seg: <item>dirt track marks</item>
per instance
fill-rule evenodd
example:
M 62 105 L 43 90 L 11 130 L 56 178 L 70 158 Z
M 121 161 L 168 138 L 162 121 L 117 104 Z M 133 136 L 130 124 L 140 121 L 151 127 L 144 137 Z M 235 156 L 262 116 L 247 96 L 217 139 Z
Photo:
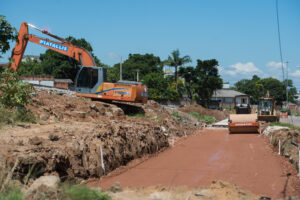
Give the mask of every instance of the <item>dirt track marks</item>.
M 265 195 L 275 197 L 281 197 L 291 195 L 300 194 L 300 182 L 296 176 L 296 170 L 291 167 L 287 168 L 283 166 L 290 165 L 287 160 L 277 155 L 267 143 L 267 140 L 261 136 L 256 134 L 240 134 L 228 135 L 227 130 L 205 130 L 197 135 L 182 139 L 175 143 L 175 147 L 171 148 L 125 172 L 113 177 L 104 177 L 100 181 L 91 183 L 90 185 L 108 188 L 118 181 L 123 186 L 149 186 L 154 185 L 177 186 L 187 185 L 191 187 L 200 186 L 207 186 L 214 180 L 222 180 L 236 184 L 256 194 Z M 289 172 L 293 174 L 288 179 L 286 175 Z

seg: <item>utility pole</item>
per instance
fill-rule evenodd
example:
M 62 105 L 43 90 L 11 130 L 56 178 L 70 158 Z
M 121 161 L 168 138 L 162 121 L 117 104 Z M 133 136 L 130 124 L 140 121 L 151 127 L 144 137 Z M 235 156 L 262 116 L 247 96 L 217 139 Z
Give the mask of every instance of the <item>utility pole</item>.
M 286 105 L 288 109 L 288 63 L 290 62 L 286 61 L 285 64 L 286 62 Z
M 120 80 L 122 80 L 122 56 L 120 56 Z
M 137 69 L 136 72 L 137 70 L 137 82 L 139 82 L 139 71 L 141 70 Z

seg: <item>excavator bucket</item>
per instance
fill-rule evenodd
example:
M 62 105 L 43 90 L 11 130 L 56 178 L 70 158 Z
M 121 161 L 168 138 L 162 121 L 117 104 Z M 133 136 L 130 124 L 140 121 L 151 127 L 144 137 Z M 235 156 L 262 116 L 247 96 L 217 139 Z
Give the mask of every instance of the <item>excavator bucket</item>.
M 259 129 L 259 123 L 257 118 L 257 114 L 231 114 L 229 117 L 229 121 L 228 126 L 230 134 L 231 133 L 258 133 Z

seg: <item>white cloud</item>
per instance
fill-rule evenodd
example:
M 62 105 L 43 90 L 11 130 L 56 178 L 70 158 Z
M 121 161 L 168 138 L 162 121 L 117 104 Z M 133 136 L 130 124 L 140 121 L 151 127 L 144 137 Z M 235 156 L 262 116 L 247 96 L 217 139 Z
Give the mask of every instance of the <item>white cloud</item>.
M 270 69 L 281 69 L 282 65 L 282 63 L 280 62 L 276 62 L 272 61 L 270 62 L 269 62 L 265 65 Z M 283 63 L 284 68 L 285 67 L 285 63 Z
M 250 62 L 246 63 L 242 63 L 238 62 L 238 63 L 231 65 L 229 70 L 223 70 L 225 74 L 232 76 L 241 75 L 248 75 L 259 74 L 263 72 L 255 66 L 254 63 Z
M 290 72 L 290 76 L 298 78 L 300 78 L 300 70 L 297 70 L 291 73 Z
M 121 57 L 119 56 L 115 53 L 114 52 L 110 52 L 109 54 L 108 52 L 108 57 L 112 59 L 116 59 Z

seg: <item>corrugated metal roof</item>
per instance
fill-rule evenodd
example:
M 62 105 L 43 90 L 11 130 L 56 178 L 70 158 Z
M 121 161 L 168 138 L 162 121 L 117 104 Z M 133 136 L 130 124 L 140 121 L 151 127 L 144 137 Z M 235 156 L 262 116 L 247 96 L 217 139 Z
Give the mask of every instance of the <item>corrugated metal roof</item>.
M 53 81 L 57 82 L 61 82 L 72 83 L 74 82 L 70 79 L 56 79 Z
M 245 94 L 234 90 L 228 89 L 217 89 L 214 93 L 212 97 L 215 98 L 225 97 L 229 97 L 233 98 L 237 96 L 249 96 Z

